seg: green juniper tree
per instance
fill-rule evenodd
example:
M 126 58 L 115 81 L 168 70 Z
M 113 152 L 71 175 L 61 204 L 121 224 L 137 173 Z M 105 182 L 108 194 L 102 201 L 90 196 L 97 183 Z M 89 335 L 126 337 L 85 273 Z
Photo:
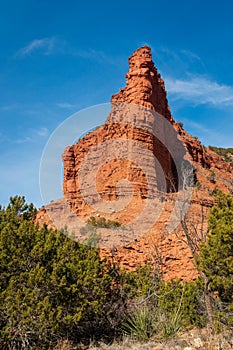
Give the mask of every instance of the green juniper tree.
M 201 326 L 205 324 L 205 313 L 202 300 L 204 292 L 202 283 L 192 284 L 175 282 L 167 283 L 161 281 L 161 277 L 151 265 L 138 268 L 136 272 L 128 272 L 120 270 L 113 260 L 109 262 L 100 259 L 98 248 L 83 245 L 68 238 L 65 229 L 61 232 L 56 230 L 51 230 L 44 226 L 40 228 L 33 222 L 36 210 L 32 205 L 26 205 L 24 197 L 11 197 L 9 205 L 5 208 L 0 208 L 0 348 L 17 350 L 28 349 L 51 349 L 61 339 L 67 339 L 74 343 L 85 342 L 92 340 L 105 340 L 110 341 L 122 334 L 124 325 L 126 332 L 138 338 L 163 333 L 167 337 L 173 335 L 179 328 L 194 325 Z M 172 326 L 167 326 L 169 319 Z
M 220 301 L 227 305 L 227 308 L 233 310 L 233 201 L 232 197 L 228 194 L 219 193 L 217 197 L 217 204 L 211 208 L 209 219 L 209 232 L 207 238 L 207 243 L 201 245 L 200 253 L 200 257 L 198 260 L 200 270 L 207 276 L 211 290 L 218 293 Z
M 24 198 L 19 196 L 10 198 L 10 204 L 5 208 L 0 208 L 0 258 L 1 262 L 0 271 L 0 349 L 48 349 L 50 345 L 55 344 L 59 338 L 67 338 L 77 342 L 86 339 L 97 338 L 104 335 L 108 337 L 114 336 L 115 330 L 120 319 L 124 314 L 124 279 L 116 266 L 112 266 L 100 259 L 98 250 L 81 244 L 70 239 L 59 231 L 51 230 L 45 226 L 41 228 L 33 223 L 35 208 L 31 205 L 26 204 Z

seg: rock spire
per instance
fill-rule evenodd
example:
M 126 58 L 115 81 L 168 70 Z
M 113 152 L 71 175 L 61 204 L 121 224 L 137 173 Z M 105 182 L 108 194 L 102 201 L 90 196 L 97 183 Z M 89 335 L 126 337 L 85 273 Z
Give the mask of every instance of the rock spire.
M 126 76 L 126 87 L 121 89 L 120 92 L 112 96 L 111 102 L 114 103 L 119 102 L 123 102 L 142 105 L 146 107 L 154 110 L 163 116 L 170 121 L 173 122 L 173 119 L 171 115 L 170 109 L 168 105 L 167 96 L 163 80 L 157 70 L 152 60 L 151 50 L 149 46 L 143 46 L 138 49 L 130 56 L 129 61 L 129 70 Z

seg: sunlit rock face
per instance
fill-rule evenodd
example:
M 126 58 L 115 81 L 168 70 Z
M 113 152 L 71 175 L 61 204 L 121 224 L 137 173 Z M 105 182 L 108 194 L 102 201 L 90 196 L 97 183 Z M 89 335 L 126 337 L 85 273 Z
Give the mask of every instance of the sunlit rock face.
M 44 206 L 37 214 L 37 221 L 41 226 L 45 223 L 50 227 L 61 229 L 66 226 L 73 239 L 85 241 L 86 237 L 81 231 L 90 216 L 97 218 L 104 217 L 108 220 L 116 220 L 123 226 L 122 230 L 101 229 L 100 253 L 102 257 L 112 257 L 122 268 L 133 269 L 150 261 L 162 272 L 164 279 L 179 278 L 186 280 L 195 279 L 198 275 L 191 252 L 185 241 L 185 237 L 179 222 L 179 211 L 183 203 L 177 201 L 182 194 L 182 166 L 185 161 L 189 161 L 195 170 L 195 185 L 190 196 L 187 214 L 193 226 L 206 232 L 208 224 L 205 216 L 215 200 L 213 193 L 218 189 L 226 193 L 233 193 L 233 167 L 217 154 L 202 145 L 198 139 L 188 134 L 180 124 L 175 122 L 171 115 L 164 84 L 153 63 L 150 47 L 144 46 L 134 52 L 129 59 L 129 71 L 126 75 L 126 86 L 111 98 L 111 110 L 104 124 L 86 135 L 75 144 L 67 147 L 63 153 L 64 175 L 63 189 L 65 197 Z M 170 224 L 175 223 L 175 228 Z
M 111 101 L 112 109 L 103 126 L 88 134 L 77 143 L 66 148 L 63 154 L 64 170 L 64 182 L 63 186 L 64 194 L 73 212 L 79 215 L 90 205 L 95 204 L 102 199 L 108 201 L 116 201 L 121 195 L 121 201 L 130 202 L 129 198 L 142 200 L 151 197 L 158 197 L 161 192 L 173 191 L 177 189 L 177 173 L 173 159 L 167 146 L 167 139 L 173 149 L 180 146 L 176 134 L 171 126 L 174 122 L 168 105 L 164 83 L 157 71 L 152 60 L 151 49 L 145 46 L 135 51 L 129 59 L 129 71 L 126 75 L 126 86 L 117 94 L 113 95 Z M 87 156 L 89 161 L 84 162 Z M 119 181 L 120 183 L 120 195 L 119 192 Z M 95 178 L 92 177 L 95 172 Z

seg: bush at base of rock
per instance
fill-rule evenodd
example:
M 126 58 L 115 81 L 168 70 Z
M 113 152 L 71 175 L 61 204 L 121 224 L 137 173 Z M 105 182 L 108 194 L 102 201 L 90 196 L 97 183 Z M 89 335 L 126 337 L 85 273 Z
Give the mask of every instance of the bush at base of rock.
M 120 339 L 126 333 L 139 340 L 147 340 L 151 337 L 166 339 L 174 337 L 177 332 L 186 328 L 201 327 L 206 326 L 206 313 L 204 301 L 203 284 L 199 279 L 190 283 L 178 281 L 163 282 L 160 276 L 150 264 L 140 267 L 134 272 L 126 272 L 114 264 L 100 259 L 99 250 L 73 241 L 61 232 L 49 229 L 45 226 L 41 229 L 33 223 L 35 215 L 35 207 L 26 204 L 23 197 L 13 197 L 6 208 L 0 207 L 0 257 L 1 261 L 0 272 L 0 332 L 1 336 L 0 345 L 1 349 L 48 349 L 52 347 L 61 339 L 66 339 L 74 344 L 87 343 L 91 340 L 100 340 L 110 342 L 115 339 Z M 220 217 L 212 217 L 224 209 L 228 218 L 232 216 L 232 202 L 229 196 L 222 199 L 228 204 L 227 208 L 214 208 L 211 213 L 212 219 L 210 220 L 212 232 L 215 228 L 215 223 L 220 223 Z M 229 302 L 227 309 L 228 314 L 232 306 L 232 299 L 226 299 L 230 294 L 221 294 L 220 289 L 219 295 L 223 302 Z M 213 279 L 211 286 L 218 287 L 217 280 Z M 224 317 L 229 323 L 229 316 L 225 311 Z M 226 236 L 219 231 L 217 238 Z M 202 247 L 202 259 L 205 258 L 205 251 Z M 216 297 L 217 312 L 219 304 Z M 228 231 L 229 225 L 226 225 L 226 233 Z M 231 291 L 231 286 L 225 292 Z M 212 253 L 217 253 L 215 248 Z
M 40 229 L 31 221 L 30 212 L 34 214 L 34 208 L 27 206 L 21 197 L 13 197 L 6 209 L 0 207 L 0 255 L 1 263 L 0 323 L 1 333 L 0 348 L 5 349 L 11 348 L 18 349 L 43 349 L 56 342 L 58 338 L 66 337 L 77 342 L 87 339 L 102 337 L 111 338 L 116 336 L 120 320 L 124 315 L 125 304 L 123 286 L 123 280 L 117 267 L 108 264 L 100 259 L 98 250 L 80 244 L 71 240 L 59 231 L 50 230 L 45 226 Z

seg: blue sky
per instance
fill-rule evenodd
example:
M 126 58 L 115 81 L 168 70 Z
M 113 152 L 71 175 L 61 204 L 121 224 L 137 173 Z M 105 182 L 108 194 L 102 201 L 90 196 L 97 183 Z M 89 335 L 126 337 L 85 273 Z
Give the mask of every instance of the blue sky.
M 112 4 L 108 1 L 80 1 L 11 0 L 0 2 L 0 35 L 1 39 L 0 62 L 0 114 L 1 118 L 0 139 L 1 162 L 0 167 L 0 203 L 6 205 L 11 195 L 25 195 L 27 200 L 35 203 L 38 207 L 42 205 L 39 183 L 39 167 L 44 148 L 54 130 L 65 120 L 74 113 L 97 104 L 109 102 L 111 96 L 125 86 L 125 74 L 128 69 L 128 58 L 134 50 L 145 44 L 151 45 L 153 55 L 153 59 L 164 80 L 173 117 L 178 121 L 182 121 L 186 130 L 197 137 L 206 145 L 215 145 L 225 147 L 233 147 L 233 24 L 232 20 L 233 4 L 232 0 L 146 1 L 117 1 Z M 102 123 L 103 116 L 97 115 L 93 123 Z

